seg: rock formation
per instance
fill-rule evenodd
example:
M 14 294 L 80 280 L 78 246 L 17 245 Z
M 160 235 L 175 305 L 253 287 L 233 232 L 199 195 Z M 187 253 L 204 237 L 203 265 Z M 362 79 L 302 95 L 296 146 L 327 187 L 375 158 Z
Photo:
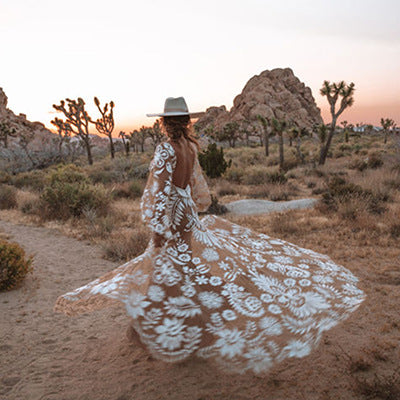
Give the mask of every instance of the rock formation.
M 40 122 L 32 122 L 27 119 L 25 114 L 14 115 L 14 112 L 7 108 L 8 99 L 2 88 L 0 88 L 0 122 L 7 122 L 15 129 L 18 137 L 22 133 L 28 132 L 32 133 L 36 140 L 46 138 L 50 139 L 50 138 L 54 137 L 54 134 L 44 126 L 44 124 Z
M 196 128 L 200 131 L 202 131 L 208 127 L 214 126 L 218 127 L 222 126 L 228 122 L 229 122 L 230 117 L 229 113 L 224 105 L 219 107 L 209 107 L 204 114 L 204 115 L 199 118 L 195 124 Z
M 208 126 L 213 125 L 216 129 L 220 129 L 226 122 L 233 121 L 255 121 L 258 114 L 268 118 L 274 117 L 280 119 L 285 119 L 288 121 L 292 121 L 303 127 L 310 128 L 315 124 L 319 124 L 323 123 L 319 108 L 317 107 L 310 88 L 308 87 L 298 79 L 290 68 L 281 69 L 266 70 L 259 75 L 252 77 L 245 86 L 241 94 L 234 99 L 233 106 L 229 112 L 227 112 L 225 106 L 217 107 L 210 107 L 206 112 L 196 123 L 196 125 L 200 131 L 204 131 Z

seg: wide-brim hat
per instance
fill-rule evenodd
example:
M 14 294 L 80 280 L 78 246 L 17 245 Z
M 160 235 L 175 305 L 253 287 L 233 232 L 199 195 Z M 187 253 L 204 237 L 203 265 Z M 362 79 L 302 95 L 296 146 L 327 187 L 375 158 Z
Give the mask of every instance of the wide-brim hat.
M 168 97 L 165 101 L 164 108 L 164 112 L 148 114 L 145 115 L 148 117 L 153 117 L 176 116 L 180 116 L 187 115 L 193 118 L 197 118 L 204 114 L 204 112 L 197 112 L 193 113 L 189 112 L 188 107 L 184 98 L 182 97 L 172 98 L 174 97 Z

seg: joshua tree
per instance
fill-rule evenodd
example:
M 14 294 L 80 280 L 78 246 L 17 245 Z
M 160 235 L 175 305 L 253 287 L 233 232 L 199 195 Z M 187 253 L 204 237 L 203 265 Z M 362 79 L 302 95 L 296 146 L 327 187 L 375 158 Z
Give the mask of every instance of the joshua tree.
M 269 139 L 272 133 L 272 132 L 269 126 L 269 120 L 258 114 L 257 116 L 257 120 L 258 120 L 262 128 L 263 135 L 264 139 L 265 152 L 265 156 L 268 157 L 269 155 Z
M 150 137 L 153 144 L 154 150 L 158 144 L 162 141 L 163 137 L 162 131 L 161 128 L 161 124 L 159 119 L 157 119 L 154 123 L 152 127 L 147 130 L 147 135 Z
M 396 125 L 394 121 L 394 120 L 387 118 L 381 118 L 381 120 L 380 122 L 384 132 L 384 142 L 386 145 L 388 137 L 388 136 L 391 130 L 395 130 L 394 129 Z
M 105 103 L 103 110 L 100 106 L 100 103 L 97 97 L 94 97 L 94 102 L 98 109 L 101 114 L 101 118 L 97 119 L 94 123 L 98 132 L 103 135 L 108 136 L 110 143 L 110 148 L 111 158 L 114 158 L 115 154 L 114 145 L 113 141 L 112 134 L 114 127 L 114 118 L 113 114 L 114 102 L 110 100 L 110 103 Z
M 83 143 L 86 149 L 89 164 L 92 165 L 93 164 L 93 160 L 91 152 L 91 145 L 90 140 L 89 125 L 92 121 L 90 117 L 85 109 L 85 103 L 81 97 L 76 100 L 72 100 L 67 98 L 67 106 L 64 100 L 61 100 L 60 105 L 52 105 L 56 110 L 63 113 L 66 118 L 67 119 L 63 122 L 68 125 L 71 132 L 79 137 Z
M 305 155 L 302 153 L 301 148 L 301 138 L 309 135 L 308 129 L 304 127 L 300 127 L 296 125 L 289 130 L 289 137 L 293 140 L 295 140 L 295 145 L 297 153 L 297 156 L 303 165 L 305 162 Z
M 24 127 L 18 134 L 18 142 L 19 146 L 23 149 L 27 157 L 30 161 L 31 162 L 33 167 L 37 166 L 35 161 L 31 155 L 29 149 L 28 151 L 28 147 L 30 143 L 34 138 L 35 134 L 34 130 L 28 127 Z
M 65 141 L 69 138 L 71 137 L 72 130 L 70 124 L 67 123 L 61 119 L 56 117 L 55 119 L 50 122 L 57 127 L 58 137 L 59 135 L 58 142 L 58 153 L 60 157 L 62 154 L 62 146 Z
M 355 89 L 354 83 L 347 84 L 343 81 L 336 83 L 331 83 L 328 81 L 324 81 L 322 88 L 320 90 L 321 96 L 326 96 L 329 104 L 332 118 L 329 128 L 329 132 L 325 143 L 320 152 L 319 164 L 321 165 L 325 164 L 327 156 L 335 130 L 338 117 L 342 114 L 345 109 L 352 106 L 354 102 L 354 98 L 353 96 Z M 338 110 L 336 110 L 336 104 L 340 96 L 341 100 Z
M 8 148 L 8 138 L 11 137 L 16 137 L 17 133 L 14 127 L 11 126 L 9 122 L 5 121 L 6 122 L 0 122 L 0 142 L 2 142 L 5 148 Z
M 284 120 L 279 120 L 275 118 L 271 119 L 272 126 L 272 130 L 273 134 L 275 134 L 279 136 L 279 166 L 281 170 L 284 168 L 284 144 L 283 135 L 287 128 L 288 123 Z
M 148 136 L 148 132 L 149 128 L 142 126 L 139 130 L 135 130 L 131 132 L 130 131 L 131 141 L 134 145 L 135 151 L 137 153 L 140 145 L 141 151 L 143 154 L 144 150 L 144 146 L 146 139 Z
M 245 120 L 241 121 L 239 128 L 239 135 L 244 138 L 246 142 L 246 146 L 249 146 L 250 144 L 251 126 L 250 122 L 248 120 L 244 119 Z
M 239 139 L 240 135 L 239 124 L 236 122 L 227 122 L 229 123 L 225 124 L 222 130 L 218 136 L 219 136 L 219 140 L 226 141 L 224 140 L 228 141 L 230 147 L 234 148 L 236 144 L 236 141 Z
M 349 132 L 350 124 L 349 126 L 348 121 L 345 120 L 341 122 L 341 124 L 343 128 L 344 138 L 346 143 L 348 143 L 349 139 Z
M 125 151 L 126 156 L 130 155 L 129 154 L 130 146 L 130 141 L 128 136 L 124 131 L 120 131 L 118 136 L 121 137 Z

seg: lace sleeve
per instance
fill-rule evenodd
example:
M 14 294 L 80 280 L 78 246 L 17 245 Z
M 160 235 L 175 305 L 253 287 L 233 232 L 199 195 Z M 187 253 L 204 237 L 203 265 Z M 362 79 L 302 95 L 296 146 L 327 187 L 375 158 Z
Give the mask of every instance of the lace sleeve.
M 171 191 L 172 179 L 172 174 L 176 164 L 176 157 L 173 147 L 168 143 L 164 142 L 157 146 L 153 159 L 150 165 L 150 171 L 149 176 L 141 201 L 142 219 L 149 227 L 153 232 L 164 237 L 166 240 L 171 237 L 170 225 L 171 226 L 170 216 L 168 212 L 168 202 Z
M 191 188 L 192 192 L 192 197 L 199 211 L 206 211 L 211 203 L 211 199 L 209 189 L 205 179 L 203 173 L 202 169 L 199 163 L 197 155 L 196 154 L 193 171 L 190 183 Z

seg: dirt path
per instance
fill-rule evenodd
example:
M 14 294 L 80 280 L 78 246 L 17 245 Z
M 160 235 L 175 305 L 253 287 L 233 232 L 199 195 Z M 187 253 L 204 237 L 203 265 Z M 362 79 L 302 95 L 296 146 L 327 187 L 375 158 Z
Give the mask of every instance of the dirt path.
M 376 315 L 389 299 L 399 301 L 399 291 L 387 293 L 383 301 L 372 298 L 375 292 L 368 283 L 364 286 L 370 299 L 346 322 L 328 333 L 318 349 L 310 356 L 300 360 L 291 360 L 280 365 L 265 378 L 250 376 L 226 376 L 212 368 L 206 363 L 195 360 L 173 365 L 148 360 L 145 353 L 128 342 L 126 335 L 127 320 L 123 309 L 112 309 L 72 318 L 53 313 L 52 308 L 55 300 L 59 295 L 77 287 L 117 266 L 117 264 L 102 259 L 100 249 L 77 240 L 65 237 L 56 231 L 47 228 L 17 225 L 0 220 L 0 232 L 5 232 L 10 239 L 21 244 L 28 254 L 34 254 L 34 273 L 28 277 L 21 288 L 0 294 L 0 399 L 15 400 L 76 400 L 152 400 L 157 399 L 184 400 L 213 400 L 218 399 L 247 400 L 253 399 L 294 400 L 365 399 L 354 391 L 354 380 L 349 374 L 349 361 L 339 348 L 347 350 L 355 361 L 365 358 L 363 349 L 370 348 L 377 333 Z M 388 332 L 394 337 L 393 329 L 387 327 Z

